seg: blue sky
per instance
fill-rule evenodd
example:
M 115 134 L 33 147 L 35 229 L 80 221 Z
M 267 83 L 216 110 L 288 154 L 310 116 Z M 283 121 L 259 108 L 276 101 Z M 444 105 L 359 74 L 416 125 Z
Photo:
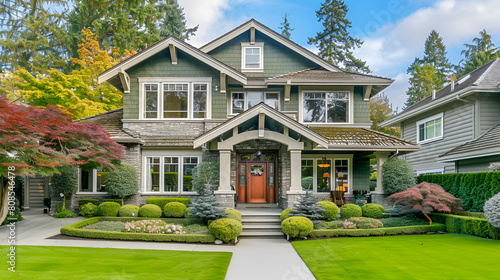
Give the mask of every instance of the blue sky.
M 485 29 L 493 36 L 495 45 L 500 46 L 500 6 L 496 0 L 386 0 L 345 0 L 349 8 L 348 18 L 352 23 L 351 35 L 360 38 L 366 43 L 354 53 L 360 58 L 367 61 L 374 74 L 395 79 L 395 83 L 385 90 L 394 107 L 402 108 L 406 98 L 405 92 L 408 86 L 407 68 L 414 58 L 423 56 L 424 41 L 433 28 L 438 31 L 443 38 L 448 50 L 448 57 L 452 63 L 457 64 L 463 58 L 460 53 L 464 43 L 470 43 L 473 38 L 477 36 L 480 30 Z M 197 35 L 188 42 L 198 47 L 253 18 L 278 32 L 284 13 L 288 13 L 291 26 L 296 29 L 292 32 L 292 40 L 316 53 L 316 48 L 307 44 L 307 39 L 323 29 L 314 12 L 319 9 L 322 1 L 318 0 L 250 0 L 178 0 L 184 8 L 189 26 L 200 25 Z

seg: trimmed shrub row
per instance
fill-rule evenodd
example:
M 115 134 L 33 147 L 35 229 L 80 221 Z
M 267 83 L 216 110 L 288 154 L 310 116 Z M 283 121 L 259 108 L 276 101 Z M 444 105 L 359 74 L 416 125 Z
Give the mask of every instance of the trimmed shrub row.
M 435 214 L 431 214 L 431 218 L 435 221 L 439 223 L 445 224 L 447 232 L 454 233 L 460 233 L 482 237 L 486 237 L 494 239 L 500 239 L 500 228 L 496 228 L 491 225 L 486 219 L 473 217 L 460 216 L 448 214 L 443 214 L 437 213 Z
M 465 211 L 482 212 L 485 202 L 496 194 L 500 192 L 500 171 L 496 171 L 494 172 L 464 173 L 454 174 L 422 175 L 418 176 L 417 179 L 418 183 L 425 181 L 428 182 L 438 184 L 447 192 L 462 200 L 462 206 Z
M 226 243 L 234 242 L 237 237 L 241 234 L 242 230 L 242 223 L 234 219 L 223 218 L 213 221 L 209 226 L 209 231 L 214 235 L 216 239 L 219 239 Z
M 187 197 L 150 197 L 146 199 L 146 203 L 149 204 L 153 204 L 158 206 L 162 209 L 164 209 L 164 208 L 167 203 L 174 202 L 179 202 L 185 204 L 183 205 L 187 205 L 190 203 L 190 199 Z
M 79 206 L 81 209 L 81 206 L 87 204 L 87 203 L 91 203 L 95 205 L 96 206 L 100 205 L 99 204 L 99 200 L 97 199 L 80 199 L 79 202 Z
M 353 217 L 362 217 L 362 208 L 355 204 L 346 204 L 342 206 L 340 210 L 340 214 L 342 219 L 347 219 Z
M 303 238 L 309 235 L 313 230 L 313 224 L 311 220 L 305 217 L 299 216 L 293 216 L 284 220 L 281 225 L 282 231 L 284 234 L 289 236 L 293 238 Z
M 380 205 L 373 203 L 367 203 L 361 208 L 362 212 L 362 216 L 365 217 L 373 218 L 378 219 L 382 218 L 385 211 L 385 209 Z
M 347 229 L 315 230 L 311 232 L 311 237 L 315 238 L 326 237 L 355 237 L 378 236 L 388 235 L 411 234 L 421 234 L 430 232 L 445 231 L 446 227 L 445 225 L 437 223 L 432 224 L 434 225 L 423 225 L 400 227 L 385 228 L 367 229 Z
M 107 232 L 103 231 L 82 229 L 82 227 L 102 221 L 109 220 L 119 220 L 123 221 L 136 220 L 142 220 L 145 218 L 128 218 L 124 219 L 116 218 L 107 218 L 96 217 L 87 219 L 61 228 L 61 234 L 72 236 L 88 238 L 101 239 L 124 240 L 146 241 L 165 242 L 201 243 L 213 243 L 215 240 L 214 236 L 210 235 L 194 234 L 160 234 L 140 233 L 118 232 Z
M 121 207 L 122 205 L 122 199 L 103 199 L 103 202 L 115 202 L 119 204 Z

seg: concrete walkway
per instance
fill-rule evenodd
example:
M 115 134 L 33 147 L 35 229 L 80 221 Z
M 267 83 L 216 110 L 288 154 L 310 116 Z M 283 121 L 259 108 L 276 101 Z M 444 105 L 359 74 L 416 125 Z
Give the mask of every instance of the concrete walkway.
M 194 251 L 232 252 L 233 254 L 226 277 L 227 280 L 244 280 L 248 279 L 271 280 L 304 280 L 315 279 L 313 275 L 288 241 L 284 239 L 241 239 L 237 245 L 216 245 L 148 242 L 100 240 L 78 238 L 66 239 L 46 239 L 60 234 L 60 227 L 85 219 L 81 217 L 61 219 L 52 218 L 40 210 L 34 209 L 22 212 L 24 220 L 16 223 L 16 245 L 58 246 L 113 248 Z M 7 240 L 9 229 L 3 225 L 0 229 L 0 245 L 8 245 Z

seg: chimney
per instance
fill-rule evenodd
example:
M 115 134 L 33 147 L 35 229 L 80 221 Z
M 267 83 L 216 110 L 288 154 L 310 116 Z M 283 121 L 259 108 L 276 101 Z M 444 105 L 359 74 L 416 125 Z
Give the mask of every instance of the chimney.
M 436 97 L 436 89 L 433 89 L 432 94 L 432 99 L 433 101 Z
M 450 78 L 451 82 L 450 83 L 451 90 L 450 91 L 452 92 L 454 90 L 455 82 L 457 79 L 454 73 Z

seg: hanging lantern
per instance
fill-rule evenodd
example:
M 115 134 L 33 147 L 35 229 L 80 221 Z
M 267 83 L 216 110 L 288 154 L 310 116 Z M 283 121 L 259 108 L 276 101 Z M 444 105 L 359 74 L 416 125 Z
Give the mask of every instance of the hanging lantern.
M 330 178 L 330 176 L 328 172 L 326 172 L 323 174 L 323 178 Z
M 317 167 L 325 168 L 330 167 L 330 164 L 327 163 L 326 158 L 327 157 L 323 157 L 322 159 L 322 163 L 317 165 L 319 166 Z

